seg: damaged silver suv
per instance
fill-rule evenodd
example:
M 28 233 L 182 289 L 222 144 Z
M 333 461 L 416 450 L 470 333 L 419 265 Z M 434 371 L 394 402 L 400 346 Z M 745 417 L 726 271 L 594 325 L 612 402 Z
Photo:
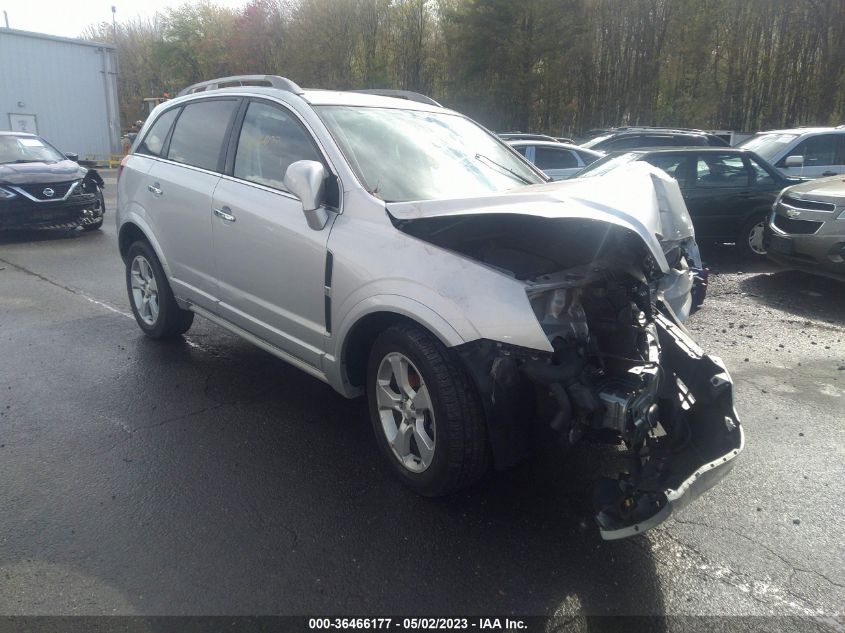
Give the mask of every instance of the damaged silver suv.
M 329 384 L 347 398 L 366 394 L 376 439 L 392 468 L 405 483 L 422 495 L 441 495 L 477 482 L 491 466 L 504 469 L 524 456 L 528 431 L 540 420 L 567 446 L 589 436 L 623 444 L 628 454 L 623 474 L 600 482 L 594 495 L 598 525 L 605 539 L 621 538 L 645 531 L 721 479 L 743 447 L 743 434 L 733 403 L 732 382 L 720 359 L 703 354 L 681 324 L 691 307 L 692 267 L 700 265 L 689 218 L 675 180 L 642 163 L 599 179 L 553 183 L 498 138 L 474 122 L 421 96 L 405 93 L 402 99 L 370 94 L 302 89 L 280 76 L 247 76 L 214 80 L 193 86 L 154 110 L 120 169 L 117 219 L 128 292 L 138 325 L 151 338 L 173 337 L 186 331 L 198 313 Z

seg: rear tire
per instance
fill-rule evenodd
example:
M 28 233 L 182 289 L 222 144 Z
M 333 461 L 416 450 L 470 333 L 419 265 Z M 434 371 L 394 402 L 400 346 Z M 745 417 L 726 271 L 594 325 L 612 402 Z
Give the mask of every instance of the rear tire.
M 177 304 L 158 258 L 148 242 L 141 240 L 133 243 L 128 250 L 126 260 L 126 284 L 132 311 L 139 326 L 146 335 L 155 339 L 171 338 L 182 334 L 189 329 L 193 321 L 194 313 L 180 308 Z
M 371 349 L 367 372 L 367 390 L 371 420 L 378 444 L 393 470 L 407 486 L 423 496 L 440 496 L 472 485 L 481 479 L 489 467 L 490 459 L 483 411 L 477 390 L 458 360 L 439 340 L 426 330 L 412 324 L 391 326 L 380 334 Z
M 766 253 L 763 243 L 763 234 L 767 215 L 759 214 L 752 217 L 744 223 L 742 228 L 736 239 L 736 246 L 742 256 L 751 260 L 761 260 L 766 257 Z

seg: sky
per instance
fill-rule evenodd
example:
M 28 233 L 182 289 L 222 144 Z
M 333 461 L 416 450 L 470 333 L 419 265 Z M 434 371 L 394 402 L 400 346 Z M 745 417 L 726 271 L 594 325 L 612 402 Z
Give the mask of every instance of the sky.
M 151 17 L 158 11 L 184 4 L 186 0 L 0 0 L 0 27 L 5 26 L 2 11 L 6 11 L 10 28 L 37 32 L 66 37 L 78 37 L 88 25 L 103 21 L 112 22 L 111 6 L 116 6 L 116 18 L 118 22 L 137 17 Z M 213 4 L 235 8 L 245 5 L 248 0 L 212 0 Z

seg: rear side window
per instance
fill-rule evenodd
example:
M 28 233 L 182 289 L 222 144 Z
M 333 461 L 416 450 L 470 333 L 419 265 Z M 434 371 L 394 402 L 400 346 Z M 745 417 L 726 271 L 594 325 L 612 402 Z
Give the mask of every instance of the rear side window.
M 248 107 L 238 141 L 233 173 L 235 177 L 285 191 L 283 180 L 287 169 L 291 163 L 302 160 L 322 161 L 309 134 L 294 117 L 282 108 L 259 102 L 252 102 Z
M 572 152 L 549 147 L 537 146 L 535 149 L 535 164 L 539 169 L 544 170 L 576 168 L 579 166 L 577 159 Z
M 238 100 L 205 100 L 186 105 L 176 123 L 169 146 L 167 157 L 174 161 L 214 171 L 219 170 L 224 139 L 232 118 L 238 106 Z
M 153 156 L 160 156 L 167 136 L 180 108 L 173 108 L 163 113 L 155 122 L 138 148 L 136 152 Z

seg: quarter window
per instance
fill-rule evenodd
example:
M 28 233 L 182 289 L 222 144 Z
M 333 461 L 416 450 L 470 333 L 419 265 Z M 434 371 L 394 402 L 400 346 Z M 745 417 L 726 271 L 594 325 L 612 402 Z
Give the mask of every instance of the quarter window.
M 309 135 L 294 117 L 283 109 L 260 102 L 252 102 L 248 107 L 238 141 L 233 173 L 235 177 L 285 191 L 283 180 L 288 167 L 291 163 L 302 160 L 322 161 Z
M 153 156 L 160 156 L 167 136 L 180 108 L 173 108 L 161 114 L 155 122 L 138 148 L 136 152 Z
M 217 172 L 220 163 L 224 138 L 239 102 L 233 99 L 227 100 L 216 99 L 199 101 L 186 105 L 177 121 L 168 150 L 168 159 Z

